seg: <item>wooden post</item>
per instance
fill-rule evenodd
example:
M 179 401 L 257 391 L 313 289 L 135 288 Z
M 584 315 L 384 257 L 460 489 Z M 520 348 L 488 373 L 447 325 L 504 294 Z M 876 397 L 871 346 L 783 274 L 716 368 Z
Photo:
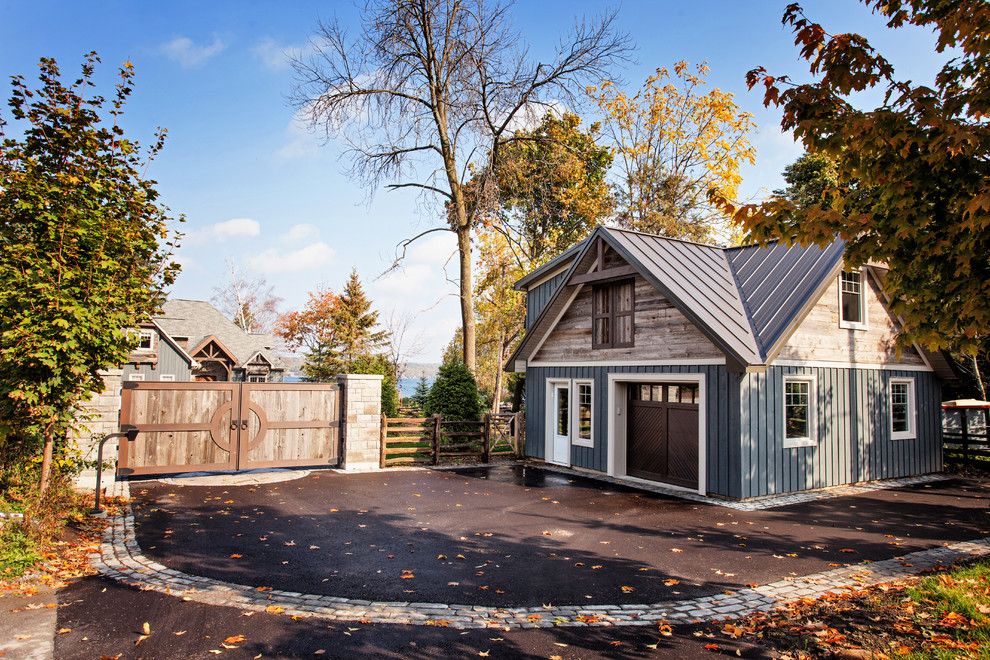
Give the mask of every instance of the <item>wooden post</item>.
M 484 425 L 482 441 L 482 462 L 486 464 L 490 462 L 491 435 L 492 427 L 491 413 L 486 413 L 484 417 Z
M 380 468 L 385 468 L 387 459 L 387 418 L 384 412 L 381 414 L 380 435 Z
M 517 411 L 514 415 L 513 420 L 513 432 L 512 436 L 514 457 L 518 458 L 521 456 L 519 444 L 519 440 L 521 436 L 520 428 L 524 421 L 523 415 L 521 411 Z
M 963 465 L 969 465 L 969 444 L 968 421 L 968 409 L 964 408 L 960 409 L 961 415 L 961 436 L 963 456 Z
M 432 463 L 434 466 L 439 464 L 441 425 L 441 419 L 440 415 L 434 415 L 433 420 L 432 445 Z

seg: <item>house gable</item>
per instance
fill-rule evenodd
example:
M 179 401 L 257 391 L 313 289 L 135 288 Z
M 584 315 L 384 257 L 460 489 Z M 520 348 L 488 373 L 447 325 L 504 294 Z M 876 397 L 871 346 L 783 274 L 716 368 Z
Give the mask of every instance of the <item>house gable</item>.
M 785 342 L 776 356 L 776 360 L 820 361 L 841 363 L 886 364 L 925 367 L 925 361 L 915 348 L 904 348 L 898 356 L 896 340 L 900 327 L 896 319 L 886 307 L 877 279 L 866 270 L 864 274 L 864 290 L 867 324 L 866 329 L 848 329 L 840 327 L 839 277 L 832 277 L 825 291 Z
M 544 363 L 571 363 L 588 360 L 595 361 L 628 360 L 657 361 L 669 360 L 724 359 L 724 354 L 681 312 L 651 284 L 639 275 L 635 275 L 634 346 L 621 348 L 592 348 L 592 287 L 584 284 L 530 362 L 535 366 Z

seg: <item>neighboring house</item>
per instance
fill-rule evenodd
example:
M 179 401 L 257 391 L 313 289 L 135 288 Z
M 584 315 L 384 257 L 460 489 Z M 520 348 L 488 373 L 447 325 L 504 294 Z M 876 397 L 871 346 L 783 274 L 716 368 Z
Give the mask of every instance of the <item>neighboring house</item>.
M 872 265 L 853 272 L 843 272 L 843 242 L 825 248 L 777 245 L 721 248 L 599 226 L 587 240 L 519 281 L 516 288 L 527 292 L 527 335 L 507 367 L 526 374 L 526 454 L 553 463 L 592 469 L 618 477 L 655 481 L 698 492 L 732 498 L 749 498 L 870 480 L 929 473 L 941 469 L 940 380 L 955 377 L 945 356 L 916 347 L 895 350 L 899 322 L 889 310 L 881 287 L 887 271 Z
M 123 368 L 123 380 L 129 381 L 219 381 L 281 382 L 285 366 L 273 349 L 273 339 L 270 335 L 246 333 L 207 301 L 172 299 L 165 303 L 163 314 L 140 327 L 140 342 Z

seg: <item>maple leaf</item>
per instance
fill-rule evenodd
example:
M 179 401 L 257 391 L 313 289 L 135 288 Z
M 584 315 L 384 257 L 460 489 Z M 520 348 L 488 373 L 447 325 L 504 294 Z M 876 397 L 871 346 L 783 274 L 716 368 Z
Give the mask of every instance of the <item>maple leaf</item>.
M 242 634 L 235 635 L 229 636 L 223 640 L 223 644 L 230 644 L 228 645 L 238 644 L 246 641 L 246 637 Z
M 413 571 L 407 569 L 402 571 L 400 577 L 402 579 L 411 579 L 415 578 L 415 573 L 414 575 Z
M 631 586 L 627 585 L 622 585 L 620 588 L 623 593 L 631 593 L 635 591 L 635 588 Z
M 279 614 L 283 612 L 284 608 L 280 606 L 274 605 L 270 605 L 265 608 L 265 612 L 272 614 Z
M 669 579 L 664 580 L 664 585 L 670 587 L 670 586 L 674 586 L 680 584 L 679 580 L 673 578 L 669 578 Z
M 237 553 L 233 553 L 229 555 L 229 558 L 234 559 L 238 559 L 242 558 L 242 555 Z

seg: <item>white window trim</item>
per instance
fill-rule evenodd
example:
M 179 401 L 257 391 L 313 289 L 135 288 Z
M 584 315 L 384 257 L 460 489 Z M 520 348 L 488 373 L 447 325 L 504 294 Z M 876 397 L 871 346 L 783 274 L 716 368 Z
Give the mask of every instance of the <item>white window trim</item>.
M 914 378 L 898 377 L 889 379 L 887 392 L 888 422 L 892 440 L 904 440 L 915 439 L 917 436 L 917 418 L 916 395 L 916 387 Z M 892 389 L 894 384 L 904 384 L 908 385 L 908 412 L 907 419 L 909 428 L 908 431 L 897 432 L 893 431 L 893 422 Z
M 145 381 L 145 374 L 141 373 L 131 373 L 128 377 L 128 381 L 133 382 L 141 382 Z
M 842 320 L 842 271 L 837 277 L 839 321 L 839 328 L 855 330 L 869 330 L 869 325 L 867 291 L 869 287 L 868 274 L 864 268 L 859 269 L 861 290 L 860 290 L 861 322 L 853 322 Z
M 151 329 L 142 329 L 138 331 L 139 339 L 144 337 L 146 334 L 150 339 L 150 348 L 142 348 L 139 346 L 135 348 L 135 352 L 142 353 L 150 353 L 155 351 L 155 332 Z
M 781 408 L 781 418 L 784 449 L 808 447 L 814 447 L 818 446 L 817 429 L 817 404 L 818 400 L 817 377 L 812 374 L 790 374 L 784 376 L 783 381 Z M 809 436 L 802 438 L 788 438 L 786 427 L 787 418 L 786 393 L 786 387 L 789 382 L 805 382 L 809 384 L 809 405 L 808 424 Z
M 175 382 L 175 374 L 162 374 L 158 377 L 160 382 Z
M 594 379 L 573 379 L 571 382 L 571 409 L 569 412 L 571 416 L 571 444 L 574 446 L 589 447 L 590 448 L 594 447 L 595 435 L 595 394 Z M 591 437 L 588 439 L 579 438 L 578 428 L 580 420 L 579 409 L 579 385 L 589 385 L 591 389 Z

